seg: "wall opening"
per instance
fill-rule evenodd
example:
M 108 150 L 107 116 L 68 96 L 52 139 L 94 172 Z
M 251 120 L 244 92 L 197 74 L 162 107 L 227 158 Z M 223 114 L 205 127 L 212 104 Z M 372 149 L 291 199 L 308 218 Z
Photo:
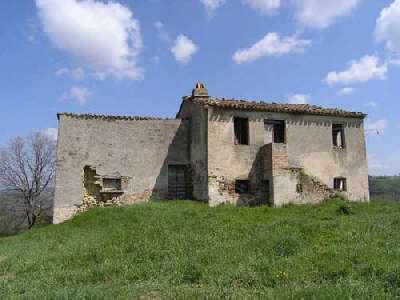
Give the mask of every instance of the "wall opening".
M 274 143 L 285 143 L 285 121 L 283 120 L 264 120 L 264 131 L 265 129 L 264 138 L 264 142 L 265 144 Z
M 296 192 L 299 193 L 303 193 L 303 184 L 300 183 L 296 185 Z
M 234 117 L 234 133 L 235 141 L 234 141 L 236 145 L 248 145 L 249 143 L 249 123 L 248 118 L 246 118 Z
M 168 165 L 168 199 L 190 199 L 189 187 L 190 183 L 190 178 L 187 166 L 185 165 Z
M 346 178 L 340 177 L 336 177 L 338 178 L 334 178 L 334 189 L 340 191 L 347 191 L 347 182 Z
M 332 137 L 333 145 L 334 147 L 343 148 L 345 147 L 345 143 L 344 126 L 343 124 L 333 124 L 332 127 Z
M 84 169 L 83 183 L 85 191 L 83 199 L 83 203 L 80 209 L 84 211 L 92 207 L 118 205 L 120 205 L 120 197 L 124 194 L 122 181 L 124 181 L 124 187 L 128 182 L 128 178 L 120 176 L 105 176 L 97 174 L 95 167 L 89 166 L 85 166 Z
M 112 191 L 112 190 L 119 191 L 122 189 L 121 178 L 103 178 L 103 190 Z
M 236 180 L 235 183 L 235 192 L 238 194 L 248 194 L 250 191 L 250 184 L 249 180 Z

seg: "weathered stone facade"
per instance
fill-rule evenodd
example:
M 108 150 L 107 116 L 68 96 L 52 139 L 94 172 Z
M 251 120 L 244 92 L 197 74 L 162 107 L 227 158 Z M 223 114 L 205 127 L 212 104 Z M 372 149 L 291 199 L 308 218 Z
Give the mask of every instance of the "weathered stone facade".
M 156 198 L 191 198 L 208 202 L 210 206 L 228 203 L 239 205 L 257 205 L 266 204 L 280 206 L 289 203 L 316 203 L 339 192 L 355 201 L 369 201 L 368 173 L 363 125 L 365 114 L 305 105 L 290 105 L 211 98 L 202 84 L 197 84 L 191 97 L 184 97 L 176 119 L 161 119 L 133 117 L 63 114 L 59 114 L 59 131 L 54 216 L 55 223 L 68 219 L 77 212 L 95 206 L 130 204 Z

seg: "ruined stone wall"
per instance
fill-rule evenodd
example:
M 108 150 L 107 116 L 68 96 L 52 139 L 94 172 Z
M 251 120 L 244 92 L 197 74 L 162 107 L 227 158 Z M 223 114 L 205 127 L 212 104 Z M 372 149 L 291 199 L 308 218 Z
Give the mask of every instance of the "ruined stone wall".
M 112 176 L 125 178 L 124 187 L 124 201 L 131 203 L 139 201 L 145 201 L 153 197 L 165 197 L 168 190 L 168 164 L 189 164 L 189 126 L 187 121 L 179 120 L 118 120 L 83 118 L 64 115 L 59 116 L 59 135 L 58 144 L 54 212 L 53 222 L 58 223 L 71 217 L 82 206 L 83 197 L 87 191 L 83 183 L 85 166 L 94 167 L 98 176 Z
M 289 167 L 288 150 L 287 144 L 267 144 L 261 148 L 262 155 L 264 163 L 264 177 L 269 179 L 272 183 L 271 200 L 271 204 L 278 207 L 286 204 L 295 203 L 318 203 L 339 193 L 320 181 L 319 179 L 310 175 L 309 176 L 303 168 Z
M 364 131 L 362 119 L 289 114 L 233 110 L 214 108 L 209 110 L 208 141 L 208 166 L 210 181 L 209 188 L 210 204 L 215 205 L 223 202 L 238 203 L 238 195 L 229 191 L 233 189 L 222 189 L 225 184 L 229 185 L 237 179 L 249 179 L 253 194 L 259 185 L 260 165 L 261 148 L 264 144 L 264 119 L 286 120 L 286 128 L 287 157 L 277 157 L 271 164 L 284 165 L 288 163 L 289 169 L 303 169 L 305 173 L 315 177 L 323 185 L 329 188 L 333 188 L 333 178 L 338 177 L 347 177 L 347 194 L 350 200 L 360 201 L 369 200 L 368 183 L 368 172 L 365 147 Z M 287 173 L 275 178 L 274 195 L 278 189 L 281 194 L 281 204 L 284 198 L 293 199 L 297 202 L 307 202 L 306 197 L 299 198 L 295 190 L 298 174 L 292 174 L 287 169 Z M 234 145 L 234 134 L 233 117 L 244 117 L 249 119 L 249 145 Z M 346 148 L 342 149 L 334 148 L 332 144 L 332 123 L 342 123 L 345 127 Z M 272 174 L 264 175 L 264 179 L 272 179 Z M 289 183 L 294 189 L 287 189 Z
M 291 143 L 288 147 L 289 165 L 293 167 L 299 167 L 304 168 L 305 172 L 313 176 L 329 187 L 333 189 L 333 178 L 338 177 L 343 177 L 347 178 L 347 190 L 346 195 L 350 200 L 359 201 L 369 201 L 368 170 L 364 128 L 362 119 L 331 117 L 330 118 L 318 116 L 293 116 L 288 123 L 287 140 Z M 332 146 L 332 123 L 337 123 L 344 124 L 345 138 L 346 148 L 336 148 Z M 293 145 L 299 145 L 299 147 L 291 146 Z
M 259 152 L 261 146 L 263 146 L 263 128 L 258 127 L 256 122 L 249 122 L 249 145 L 234 145 L 234 135 L 233 116 L 242 117 L 248 117 L 252 118 L 254 114 L 243 111 L 233 111 L 223 110 L 216 108 L 209 108 L 208 137 L 208 163 L 209 185 L 209 204 L 213 206 L 223 203 L 229 203 L 237 205 L 253 201 L 258 190 L 262 179 L 262 164 Z M 248 180 L 250 181 L 250 193 L 246 195 L 239 195 L 235 193 L 234 186 L 236 180 Z

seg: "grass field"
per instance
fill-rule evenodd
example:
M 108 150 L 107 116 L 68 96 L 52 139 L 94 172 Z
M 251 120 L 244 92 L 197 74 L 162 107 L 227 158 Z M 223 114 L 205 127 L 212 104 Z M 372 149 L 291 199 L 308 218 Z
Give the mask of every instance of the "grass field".
M 14 237 L 0 238 L 0 299 L 184 299 L 203 298 L 218 299 L 222 298 L 245 299 L 389 299 L 400 298 L 400 205 L 393 203 L 350 204 L 335 199 L 318 206 L 291 206 L 280 209 L 266 207 L 252 208 L 234 208 L 227 205 L 212 209 L 203 204 L 188 202 L 157 202 L 125 208 L 96 209 L 81 215 L 61 225 L 52 225 L 30 231 Z
M 381 200 L 400 201 L 400 176 L 370 176 L 369 181 L 371 197 L 372 200 Z

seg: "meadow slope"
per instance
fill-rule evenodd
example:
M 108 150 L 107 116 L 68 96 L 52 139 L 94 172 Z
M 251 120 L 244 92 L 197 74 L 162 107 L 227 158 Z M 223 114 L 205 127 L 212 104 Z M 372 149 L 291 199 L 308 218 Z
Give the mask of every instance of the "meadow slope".
M 52 225 L 32 230 L 17 236 L 0 238 L 0 299 L 191 299 L 195 298 L 266 299 L 386 299 L 400 298 L 400 205 L 393 203 L 350 204 L 338 200 L 332 200 L 317 206 L 291 206 L 280 209 L 267 207 L 249 208 L 234 208 L 228 205 L 210 209 L 204 204 L 189 202 L 156 202 L 124 208 L 94 209 L 60 225 Z

